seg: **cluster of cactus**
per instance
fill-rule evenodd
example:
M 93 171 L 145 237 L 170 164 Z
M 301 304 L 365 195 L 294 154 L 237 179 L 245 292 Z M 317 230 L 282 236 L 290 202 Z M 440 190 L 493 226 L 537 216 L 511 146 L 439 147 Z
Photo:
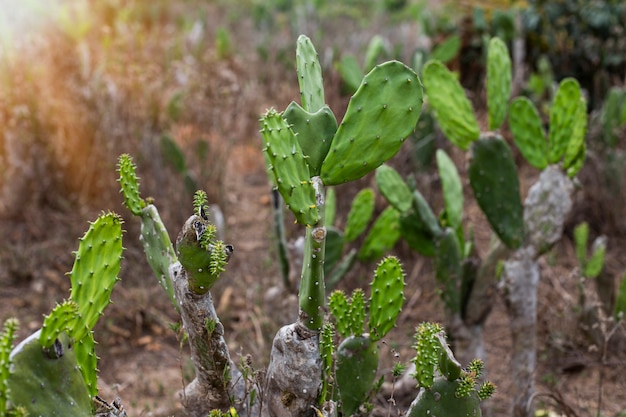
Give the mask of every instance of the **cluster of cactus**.
M 330 311 L 335 320 L 337 333 L 344 339 L 337 348 L 334 378 L 341 410 L 344 415 L 349 416 L 355 414 L 359 408 L 368 398 L 373 388 L 378 368 L 378 349 L 377 344 L 393 327 L 401 311 L 404 299 L 404 273 L 398 259 L 394 257 L 387 257 L 378 264 L 371 286 L 371 296 L 368 303 L 365 299 L 364 292 L 360 289 L 355 290 L 349 299 L 342 291 L 336 290 L 330 295 L 329 302 Z M 364 330 L 367 319 L 367 331 Z M 324 348 L 329 349 L 327 344 Z
M 377 66 L 365 76 L 349 104 L 343 120 L 338 125 L 334 115 L 325 102 L 321 70 L 316 51 L 307 36 L 299 36 L 296 57 L 302 105 L 292 102 L 282 114 L 273 109 L 268 110 L 261 119 L 261 131 L 264 142 L 264 153 L 270 178 L 299 223 L 308 226 L 305 241 L 305 257 L 300 288 L 301 309 L 308 318 L 307 327 L 319 331 L 323 324 L 324 282 L 323 270 L 327 230 L 325 226 L 325 199 L 324 187 L 340 184 L 358 179 L 375 169 L 395 154 L 415 127 L 421 109 L 422 89 L 419 79 L 411 69 L 394 60 Z
M 45 317 L 42 328 L 12 348 L 13 341 L 18 322 L 13 319 L 6 320 L 0 343 L 0 415 L 18 416 L 24 415 L 77 416 L 94 415 L 93 401 L 97 396 L 97 357 L 95 353 L 95 342 L 92 331 L 104 309 L 111 301 L 111 292 L 118 279 L 122 255 L 122 221 L 116 214 L 109 213 L 99 216 L 81 239 L 72 270 L 69 274 L 71 282 L 71 291 L 69 299 L 58 305 Z
M 419 392 L 407 412 L 407 416 L 412 417 L 443 416 L 482 416 L 480 402 L 492 396 L 495 391 L 495 385 L 488 381 L 483 382 L 478 389 L 476 388 L 482 375 L 483 363 L 478 359 L 472 360 L 465 371 L 454 356 L 446 341 L 445 333 L 439 324 L 426 322 L 418 326 L 415 337 L 416 356 L 413 360 L 416 366 L 414 376 L 418 383 Z

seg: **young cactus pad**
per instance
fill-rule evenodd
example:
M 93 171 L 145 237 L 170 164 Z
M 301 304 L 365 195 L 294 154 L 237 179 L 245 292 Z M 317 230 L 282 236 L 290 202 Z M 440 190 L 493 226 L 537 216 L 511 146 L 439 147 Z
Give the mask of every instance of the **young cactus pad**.
M 463 150 L 467 150 L 470 144 L 479 138 L 480 132 L 478 124 L 473 112 L 473 108 L 457 78 L 439 61 L 429 61 L 425 66 L 423 72 L 423 78 L 429 104 L 433 109 L 437 120 L 445 136 L 454 144 Z
M 492 38 L 489 44 L 487 62 L 487 94 L 488 108 L 489 130 L 493 131 L 499 128 L 505 120 L 511 89 L 511 81 L 512 77 L 511 62 L 508 49 L 503 41 L 498 38 Z
M 523 206 L 521 201 L 519 181 L 513 155 L 509 147 L 500 136 L 487 136 L 475 141 L 472 145 L 469 169 L 469 181 L 475 197 L 481 209 L 485 214 L 490 224 L 497 235 L 506 246 L 512 249 L 518 249 L 522 243 L 524 236 Z
M 370 307 L 369 326 L 370 336 L 373 341 L 382 339 L 394 326 L 401 311 L 404 300 L 404 289 L 405 285 L 402 267 L 398 258 L 390 256 L 381 261 L 376 270 L 372 284 L 372 294 L 370 300 Z
M 376 67 L 366 75 L 357 91 L 351 99 L 344 118 L 341 123 L 332 142 L 330 150 L 323 162 L 320 174 L 325 185 L 335 185 L 358 179 L 375 169 L 398 152 L 404 141 L 415 128 L 421 110 L 422 100 L 422 85 L 416 74 L 408 67 L 398 61 L 389 61 Z
M 131 156 L 123 153 L 118 160 L 119 181 L 126 205 L 134 215 L 141 217 L 141 238 L 147 259 L 161 286 L 165 290 L 174 306 L 178 309 L 178 305 L 175 299 L 173 286 L 169 274 L 169 266 L 175 263 L 177 259 L 167 231 L 155 206 L 151 204 L 147 205 L 140 196 L 139 189 L 139 179 L 136 174 L 136 168 Z
M 378 351 L 376 343 L 371 338 L 364 336 L 351 336 L 344 340 L 339 346 L 337 350 L 336 377 L 337 385 L 339 389 L 341 404 L 341 408 L 344 416 L 350 416 L 354 414 L 362 403 L 366 401 L 373 387 L 378 366 L 379 358 Z
M 226 245 L 221 241 L 216 239 L 216 230 L 214 225 L 209 222 L 206 207 L 206 193 L 202 191 L 197 191 L 194 197 L 195 214 L 188 218 L 177 238 L 176 249 L 179 261 L 187 273 L 190 289 L 197 294 L 204 294 L 210 290 L 220 276 L 233 251 L 232 246 Z
M 310 39 L 304 35 L 300 35 L 297 40 L 296 53 L 296 60 L 298 76 L 298 80 L 300 88 L 302 107 L 311 113 L 315 113 L 325 105 L 325 101 L 323 83 L 320 64 L 317 53 Z
M 305 225 L 315 225 L 318 220 L 318 210 L 316 206 L 315 194 L 307 162 L 295 134 L 281 114 L 270 108 L 261 119 L 261 131 L 265 145 L 263 150 L 269 165 L 269 171 L 280 193 L 288 207 L 294 214 L 298 223 Z

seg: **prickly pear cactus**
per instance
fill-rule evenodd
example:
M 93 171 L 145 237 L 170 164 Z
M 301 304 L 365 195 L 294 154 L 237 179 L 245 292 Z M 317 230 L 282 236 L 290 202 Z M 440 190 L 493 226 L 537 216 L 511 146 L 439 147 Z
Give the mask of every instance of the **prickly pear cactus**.
M 147 259 L 161 286 L 165 290 L 174 306 L 178 310 L 178 305 L 175 299 L 173 286 L 169 274 L 169 267 L 177 261 L 176 255 L 168 233 L 155 206 L 147 203 L 140 197 L 139 186 L 139 179 L 136 173 L 136 167 L 131 156 L 123 153 L 118 159 L 118 168 L 121 191 L 124 196 L 124 202 L 134 215 L 141 217 L 141 237 Z
M 357 91 L 351 99 L 344 117 L 332 142 L 331 147 L 322 165 L 321 176 L 325 185 L 335 185 L 358 179 L 375 169 L 398 152 L 404 141 L 415 128 L 421 110 L 422 98 L 422 86 L 416 74 L 408 67 L 398 61 L 389 61 L 376 67 L 366 75 Z
M 310 39 L 304 35 L 300 35 L 297 40 L 296 51 L 296 59 L 299 87 L 300 85 L 302 107 L 311 113 L 315 113 L 325 105 L 325 99 L 321 67 L 319 63 L 318 55 Z
M 372 294 L 369 302 L 370 310 L 368 327 L 370 331 L 370 336 L 373 341 L 379 340 L 385 336 L 394 326 L 401 311 L 404 300 L 404 286 L 405 288 L 404 276 L 400 262 L 397 257 L 387 257 L 377 266 L 372 284 Z
M 457 417 L 472 417 L 481 416 L 480 401 L 490 397 L 495 391 L 495 386 L 489 382 L 485 382 L 477 390 L 476 385 L 482 373 L 483 366 L 481 361 L 475 360 L 470 363 L 467 370 L 463 370 L 446 343 L 444 332 L 439 325 L 431 323 L 422 323 L 418 328 L 416 334 L 416 355 L 414 359 L 416 366 L 416 377 L 420 390 L 407 412 L 407 416 L 416 417 L 448 416 Z M 440 376 L 435 376 L 438 369 Z
M 294 132 L 302 150 L 303 154 L 308 156 L 307 162 L 310 170 L 309 174 L 311 177 L 319 175 L 323 161 L 327 154 L 334 136 L 338 128 L 336 119 L 331 109 L 325 105 L 314 113 L 309 112 L 293 101 L 287 108 L 283 114 L 283 116 Z
M 65 333 L 61 334 L 50 349 L 43 349 L 40 343 L 40 332 L 36 332 L 18 345 L 12 352 L 10 357 L 11 365 L 11 373 L 8 384 L 10 402 L 15 407 L 23 407 L 33 416 L 85 417 L 92 414 L 91 398 L 79 367 L 72 341 Z
M 548 165 L 548 141 L 542 126 L 542 122 L 539 114 L 533 103 L 527 97 L 518 97 L 511 103 L 509 123 L 515 144 L 527 161 L 536 168 L 543 169 Z
M 366 188 L 358 192 L 353 200 L 350 211 L 347 218 L 345 230 L 345 239 L 347 242 L 351 242 L 364 232 L 374 213 L 375 199 L 374 191 L 370 188 Z
M 459 242 L 455 232 L 450 228 L 446 228 L 440 237 L 436 239 L 435 248 L 436 246 L 434 265 L 438 284 L 442 290 L 441 297 L 447 309 L 452 312 L 457 313 L 461 311 L 460 288 L 462 273 L 462 254 Z
M 400 223 L 400 213 L 390 206 L 383 211 L 373 224 L 360 249 L 358 255 L 360 259 L 372 261 L 381 258 L 387 252 L 393 248 L 401 236 Z
M 508 49 L 505 43 L 500 39 L 495 37 L 490 40 L 488 49 L 487 64 L 487 75 L 486 79 L 487 89 L 488 116 L 489 122 L 489 130 L 493 131 L 499 128 L 505 120 L 511 89 L 511 80 L 512 78 L 511 65 Z
M 412 191 L 405 182 L 397 171 L 388 165 L 382 164 L 376 171 L 376 183 L 380 192 L 385 198 L 395 209 L 401 213 L 408 212 L 412 206 Z
M 261 119 L 262 127 L 261 132 L 265 142 L 264 153 L 270 163 L 269 167 L 279 191 L 285 202 L 300 224 L 307 225 L 315 225 L 318 220 L 318 213 L 315 198 L 315 191 L 312 183 L 308 164 L 295 134 L 281 114 L 271 108 Z
M 439 61 L 429 61 L 425 66 L 423 72 L 423 80 L 428 99 L 429 105 L 433 108 L 435 116 L 445 136 L 454 144 L 462 149 L 467 150 L 470 144 L 479 138 L 480 132 L 478 124 L 473 112 L 473 108 L 457 78 Z
M 195 214 L 188 218 L 180 232 L 176 242 L 176 249 L 179 261 L 187 273 L 189 287 L 195 294 L 206 294 L 220 277 L 233 251 L 233 247 L 221 241 L 216 239 L 216 227 L 209 222 L 207 202 L 207 197 L 205 191 L 197 191 L 194 197 Z
M 564 155 L 576 128 L 579 111 L 579 102 L 581 101 L 582 95 L 578 82 L 572 78 L 566 78 L 560 83 L 550 110 L 549 150 L 549 163 L 558 163 Z
M 350 416 L 356 413 L 361 405 L 366 401 L 373 387 L 378 366 L 379 357 L 377 345 L 372 339 L 366 336 L 350 336 L 343 341 L 339 346 L 337 350 L 336 367 L 336 380 L 339 391 L 343 415 Z
M 496 135 L 482 137 L 472 144 L 469 169 L 469 181 L 475 197 L 481 209 L 485 214 L 491 226 L 500 239 L 507 247 L 515 249 L 521 246 L 524 236 L 524 222 L 518 175 L 512 152 L 506 143 L 501 137 Z
M 404 299 L 404 273 L 398 259 L 394 257 L 386 257 L 377 267 L 372 284 L 372 293 L 368 303 L 366 303 L 363 291 L 356 288 L 349 300 L 342 291 L 335 291 L 330 295 L 329 305 L 330 311 L 336 322 L 337 333 L 345 338 L 337 349 L 336 378 L 343 415 L 353 415 L 369 397 L 373 387 L 378 366 L 378 351 L 376 342 L 384 337 L 394 326 L 401 310 Z M 368 333 L 364 333 L 364 326 L 368 309 L 369 310 Z
M 445 217 L 449 226 L 456 230 L 461 227 L 463 211 L 463 193 L 461 179 L 457 169 L 454 163 L 444 150 L 440 149 L 436 153 L 436 157 L 439 175 L 442 185 L 445 208 Z

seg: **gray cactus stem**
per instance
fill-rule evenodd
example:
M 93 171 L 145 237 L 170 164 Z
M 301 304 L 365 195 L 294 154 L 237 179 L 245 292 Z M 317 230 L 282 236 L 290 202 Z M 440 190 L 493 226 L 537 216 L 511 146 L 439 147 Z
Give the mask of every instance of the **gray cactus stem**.
M 228 347 L 224 337 L 224 328 L 216 313 L 210 292 L 200 295 L 194 293 L 189 289 L 187 275 L 181 264 L 177 262 L 171 266 L 169 270 L 172 280 L 177 301 L 180 309 L 184 330 L 188 336 L 192 363 L 195 369 L 196 377 L 180 394 L 186 414 L 191 417 L 205 417 L 212 409 L 228 410 L 230 406 L 235 406 L 243 416 L 248 415 L 245 399 L 245 383 L 240 372 L 230 358 Z
M 514 381 L 512 396 L 513 400 L 511 415 L 515 417 L 531 417 L 535 414 L 532 402 L 534 391 L 534 375 L 536 358 L 537 289 L 540 277 L 540 271 L 537 261 L 538 257 L 549 249 L 561 239 L 564 224 L 572 206 L 571 195 L 574 189 L 572 182 L 557 166 L 549 166 L 541 174 L 539 179 L 530 189 L 524 204 L 524 218 L 527 234 L 525 245 L 514 253 L 504 264 L 503 281 L 505 297 L 512 333 L 513 351 L 511 360 L 512 368 L 512 377 Z

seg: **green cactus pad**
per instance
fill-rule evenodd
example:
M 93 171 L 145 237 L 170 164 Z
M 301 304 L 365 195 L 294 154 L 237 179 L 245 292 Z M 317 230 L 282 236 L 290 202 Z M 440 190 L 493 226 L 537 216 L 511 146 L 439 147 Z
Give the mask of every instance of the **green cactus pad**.
M 374 213 L 375 199 L 374 191 L 370 188 L 365 188 L 358 193 L 353 200 L 346 222 L 345 233 L 345 240 L 348 242 L 352 242 L 364 232 Z
M 563 167 L 566 171 L 569 177 L 572 177 L 583 167 L 586 151 L 585 137 L 588 123 L 587 116 L 586 102 L 582 97 L 579 101 L 578 105 L 575 128 L 574 129 L 566 150 L 563 162 Z
M 10 355 L 13 348 L 13 342 L 15 338 L 18 327 L 18 320 L 14 318 L 9 318 L 4 322 L 2 331 L 0 333 L 0 415 L 5 415 L 7 411 L 7 405 L 9 393 L 8 382 L 10 375 Z
M 73 347 L 75 351 L 76 359 L 81 373 L 90 396 L 94 397 L 98 394 L 97 375 L 98 370 L 97 367 L 98 358 L 95 351 L 95 343 L 93 332 L 89 330 L 86 335 L 75 343 Z
M 461 179 L 455 164 L 447 154 L 440 148 L 436 153 L 439 176 L 442 184 L 446 215 L 449 225 L 455 230 L 461 226 L 463 213 L 463 193 Z
M 549 149 L 549 163 L 557 163 L 563 157 L 576 128 L 579 115 L 579 104 L 582 96 L 579 84 L 574 78 L 566 78 L 560 83 L 550 110 Z
M 118 160 L 119 181 L 121 186 L 121 192 L 123 192 L 125 204 L 134 215 L 140 215 L 141 211 L 146 205 L 145 201 L 140 197 L 139 188 L 139 182 L 136 173 L 136 168 L 131 156 L 127 154 L 122 154 Z
M 454 356 L 448 344 L 447 344 L 445 332 L 441 331 L 434 336 L 440 347 L 439 367 L 440 373 L 450 381 L 453 381 L 457 379 L 461 376 L 463 370 L 461 365 Z
M 378 188 L 381 193 L 385 198 L 395 209 L 401 213 L 405 213 L 411 209 L 412 205 L 412 199 L 411 190 L 396 170 L 388 165 L 384 164 L 377 168 L 375 177 Z
M 350 317 L 349 313 L 350 309 L 350 305 L 344 292 L 339 290 L 335 290 L 330 294 L 328 304 L 331 315 L 335 318 L 336 326 L 336 330 L 339 335 L 343 337 L 346 337 L 350 335 Z
M 319 176 L 322 163 L 327 154 L 334 136 L 337 130 L 337 121 L 331 109 L 327 106 L 322 107 L 314 113 L 308 112 L 295 102 L 292 102 L 283 113 L 283 116 L 294 132 L 304 155 L 306 156 L 310 171 L 310 176 Z
M 416 355 L 412 361 L 415 365 L 416 369 L 413 376 L 417 381 L 420 387 L 428 388 L 432 387 L 434 380 L 435 370 L 438 364 L 440 356 L 440 345 L 436 338 L 437 334 L 443 330 L 440 324 L 428 322 L 423 322 L 417 327 L 415 337 L 416 341 L 414 347 L 416 350 Z
M 148 262 L 157 278 L 158 282 L 168 295 L 175 308 L 179 308 L 174 295 L 174 291 L 169 272 L 169 267 L 178 260 L 170 238 L 157 209 L 154 205 L 150 204 L 141 211 L 141 238 L 146 256 Z
M 312 183 L 308 165 L 295 135 L 281 115 L 271 108 L 261 119 L 262 133 L 265 142 L 264 153 L 270 163 L 270 170 L 280 193 L 288 207 L 294 214 L 298 223 L 305 225 L 315 225 L 318 220 L 318 210 L 316 206 L 315 193 Z
M 69 337 L 64 333 L 60 335 L 57 343 L 50 350 L 44 351 L 39 343 L 40 333 L 36 332 L 19 344 L 12 352 L 10 357 L 11 365 L 11 373 L 8 383 L 10 401 L 13 407 L 24 407 L 30 416 L 71 417 L 82 417 L 92 415 L 91 399 L 83 378 L 79 369 L 74 350 L 71 346 L 72 342 Z
M 72 270 L 69 274 L 72 286 L 69 298 L 77 304 L 80 317 L 72 331 L 72 336 L 75 340 L 79 340 L 95 326 L 104 309 L 111 301 L 110 297 L 114 284 L 119 280 L 118 276 L 121 266 L 122 250 L 122 219 L 114 213 L 108 213 L 100 216 L 95 222 L 91 224 L 89 229 L 81 239 Z
M 460 298 L 461 270 L 461 266 L 462 254 L 458 239 L 454 230 L 450 228 L 446 228 L 441 236 L 437 239 L 436 244 L 435 266 L 436 278 L 441 289 L 441 297 L 447 309 L 452 312 L 457 313 L 461 310 Z
M 522 243 L 524 235 L 523 208 L 520 195 L 519 181 L 513 155 L 509 147 L 504 140 L 497 136 L 484 137 L 473 143 L 471 153 L 469 169 L 469 180 L 475 197 L 480 207 L 485 214 L 494 231 L 505 245 L 512 249 L 518 249 Z
M 354 290 L 350 299 L 348 302 L 349 306 L 350 328 L 350 334 L 357 336 L 361 336 L 364 332 L 364 328 L 366 312 L 366 306 L 364 292 L 359 288 Z
M 413 402 L 407 414 L 408 417 L 430 417 L 435 416 L 458 417 L 481 417 L 480 400 L 476 391 L 472 390 L 468 396 L 460 397 L 456 394 L 461 384 L 460 380 L 450 381 L 444 377 L 437 377 L 430 389 L 422 388 Z
M 296 61 L 302 106 L 305 109 L 310 112 L 315 113 L 325 105 L 324 90 L 321 69 L 317 53 L 312 43 L 308 37 L 304 35 L 300 35 L 297 40 L 296 53 Z
M 467 150 L 470 144 L 479 138 L 480 132 L 478 124 L 474 115 L 473 108 L 457 78 L 439 61 L 429 61 L 425 66 L 423 72 L 423 79 L 429 103 L 433 109 L 437 120 L 442 131 L 451 142 L 462 149 Z
M 215 264 L 215 262 L 225 264 L 228 256 L 225 246 L 222 241 L 212 241 L 206 249 L 203 244 L 204 235 L 210 229 L 210 225 L 207 220 L 197 215 L 193 215 L 186 221 L 177 238 L 176 245 L 176 252 L 179 260 L 188 275 L 190 289 L 197 294 L 203 294 L 209 291 L 219 278 L 223 268 Z
M 331 272 L 334 267 L 340 260 L 343 253 L 345 239 L 341 231 L 333 227 L 328 227 L 327 230 L 325 248 L 324 275 L 327 276 Z
M 375 260 L 383 256 L 383 254 L 393 248 L 401 236 L 400 225 L 399 221 L 400 217 L 400 213 L 389 205 L 379 216 L 374 223 L 365 239 L 365 240 L 359 251 L 359 258 L 362 260 Z
M 412 194 L 412 200 L 413 208 L 421 222 L 432 238 L 441 235 L 442 231 L 437 218 L 433 212 L 425 198 L 423 196 L 418 190 L 414 190 Z
M 358 179 L 375 169 L 396 154 L 405 140 L 415 128 L 421 110 L 422 100 L 422 86 L 416 74 L 408 67 L 398 61 L 389 61 L 376 67 L 366 75 L 357 91 L 350 101 L 345 116 L 338 129 L 332 143 L 331 148 L 322 165 L 321 177 L 325 185 L 334 185 Z
M 337 350 L 336 369 L 336 380 L 339 391 L 339 395 L 341 403 L 341 409 L 344 416 L 350 416 L 356 413 L 359 408 L 368 398 L 374 384 L 379 361 L 377 345 L 370 338 L 357 336 L 345 339 L 339 346 Z
M 400 216 L 400 225 L 401 235 L 411 248 L 416 251 L 425 256 L 432 257 L 435 253 L 435 246 L 433 237 L 419 217 L 414 211 Z
M 40 334 L 40 344 L 45 348 L 50 348 L 62 332 L 70 333 L 70 329 L 74 328 L 79 316 L 78 307 L 75 302 L 67 300 L 61 304 L 59 304 L 52 310 L 50 314 L 45 317 Z
M 542 122 L 539 114 L 533 103 L 527 97 L 517 97 L 511 104 L 509 119 L 509 126 L 513 135 L 513 139 L 516 145 L 526 160 L 534 167 L 543 170 L 548 164 L 548 141 L 542 126 Z
M 511 91 L 511 81 L 512 77 L 511 62 L 508 49 L 505 43 L 500 39 L 495 37 L 490 40 L 487 59 L 487 98 L 488 108 L 489 130 L 496 130 L 501 126 L 505 119 Z
M 395 257 L 390 256 L 383 259 L 376 269 L 372 285 L 372 290 L 369 304 L 370 308 L 369 321 L 368 326 L 371 339 L 374 341 L 382 339 L 394 326 L 401 311 L 404 300 L 404 286 L 405 288 L 404 273 L 400 261 Z

